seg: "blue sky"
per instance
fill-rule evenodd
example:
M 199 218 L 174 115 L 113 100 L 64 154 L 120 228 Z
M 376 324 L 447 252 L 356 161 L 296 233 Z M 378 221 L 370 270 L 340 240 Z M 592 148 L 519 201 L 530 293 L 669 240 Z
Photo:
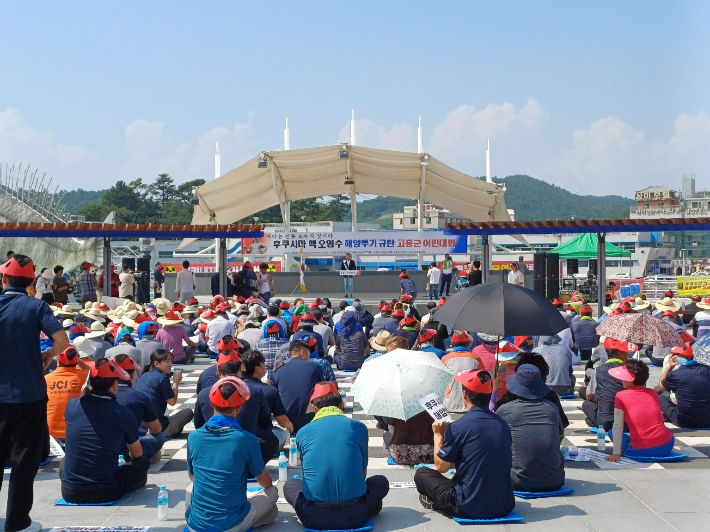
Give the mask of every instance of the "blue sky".
M 7 2 L 3 7 L 3 30 L 0 34 L 0 162 L 30 162 L 65 188 L 101 189 L 120 179 L 152 179 L 158 172 L 169 172 L 179 181 L 212 177 L 214 142 L 220 141 L 223 172 L 261 151 L 282 146 L 284 119 L 289 117 L 292 148 L 331 144 L 347 139 L 350 110 L 355 109 L 358 144 L 390 149 L 416 150 L 416 117 L 423 116 L 425 151 L 474 176 L 485 173 L 485 139 L 491 138 L 496 176 L 526 173 L 580 193 L 628 195 L 650 183 L 678 187 L 683 173 L 694 172 L 702 189 L 710 176 L 710 31 L 710 2 L 645 2 L 258 2 Z

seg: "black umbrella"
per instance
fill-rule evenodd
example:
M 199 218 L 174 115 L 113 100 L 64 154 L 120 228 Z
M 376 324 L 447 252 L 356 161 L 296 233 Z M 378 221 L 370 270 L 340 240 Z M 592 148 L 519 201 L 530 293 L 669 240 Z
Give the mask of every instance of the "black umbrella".
M 499 336 L 554 335 L 568 327 L 560 312 L 543 296 L 531 290 L 508 283 L 487 283 L 464 289 L 448 299 L 435 313 L 436 320 L 456 330 L 473 331 Z

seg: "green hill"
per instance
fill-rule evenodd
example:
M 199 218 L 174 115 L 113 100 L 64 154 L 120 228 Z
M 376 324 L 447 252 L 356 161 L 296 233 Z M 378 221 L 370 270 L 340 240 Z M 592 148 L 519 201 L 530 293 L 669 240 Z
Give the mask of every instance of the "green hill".
M 515 210 L 515 219 L 521 221 L 567 219 L 574 217 L 578 219 L 618 219 L 629 218 L 629 207 L 635 203 L 633 200 L 615 195 L 602 196 L 578 195 L 568 191 L 560 187 L 526 175 L 512 175 L 502 179 L 494 178 L 497 183 L 505 183 L 506 188 L 505 199 L 507 207 Z

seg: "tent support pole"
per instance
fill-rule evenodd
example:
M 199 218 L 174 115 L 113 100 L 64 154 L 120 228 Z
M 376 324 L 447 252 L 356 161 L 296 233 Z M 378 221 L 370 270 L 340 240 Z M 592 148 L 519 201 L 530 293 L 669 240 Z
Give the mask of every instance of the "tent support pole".
M 487 283 L 489 278 L 490 264 L 489 236 L 485 234 L 482 235 L 481 257 L 482 283 Z
M 417 209 L 417 232 L 423 232 L 423 217 L 425 205 L 424 204 L 424 194 L 426 183 L 426 174 L 427 164 L 422 160 L 421 169 L 420 185 Z M 418 269 L 422 271 L 423 257 L 423 252 L 418 252 Z
M 606 240 L 605 242 L 606 233 L 598 233 L 598 246 L 597 250 L 598 260 L 598 317 L 601 317 L 604 313 L 603 308 L 605 303 L 606 291 Z
M 111 295 L 111 276 L 113 272 L 111 268 L 112 264 L 111 259 L 111 241 L 110 237 L 103 237 L 103 264 L 104 268 L 103 285 L 102 289 L 105 296 L 110 297 Z
M 219 293 L 225 297 L 227 297 L 227 253 L 226 238 L 219 238 L 218 241 L 219 244 L 216 251 L 217 261 L 217 267 L 219 275 Z

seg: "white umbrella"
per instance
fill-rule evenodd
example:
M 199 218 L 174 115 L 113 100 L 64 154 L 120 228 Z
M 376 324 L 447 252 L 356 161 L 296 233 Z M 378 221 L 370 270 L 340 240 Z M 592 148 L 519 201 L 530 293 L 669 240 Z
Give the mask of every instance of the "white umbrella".
M 418 400 L 432 393 L 443 396 L 453 377 L 453 373 L 431 352 L 396 349 L 373 360 L 364 363 L 352 388 L 354 396 L 367 414 L 406 420 L 425 410 Z

